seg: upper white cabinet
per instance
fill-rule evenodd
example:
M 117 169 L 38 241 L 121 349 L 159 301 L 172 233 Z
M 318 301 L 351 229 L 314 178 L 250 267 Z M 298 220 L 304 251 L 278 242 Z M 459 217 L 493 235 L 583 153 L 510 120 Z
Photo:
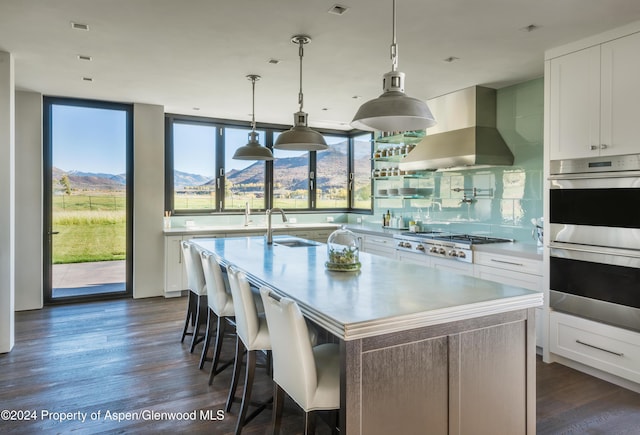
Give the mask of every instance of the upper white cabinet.
M 640 107 L 637 103 L 640 98 L 640 84 L 638 80 L 640 76 L 640 32 L 554 58 L 548 61 L 549 158 L 552 160 L 639 153 L 637 124 L 640 117 Z

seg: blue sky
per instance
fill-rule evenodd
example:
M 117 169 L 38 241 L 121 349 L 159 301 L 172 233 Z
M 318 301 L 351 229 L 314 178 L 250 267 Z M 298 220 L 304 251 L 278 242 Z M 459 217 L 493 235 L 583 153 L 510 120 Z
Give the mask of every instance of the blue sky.
M 126 113 L 123 111 L 61 105 L 53 105 L 53 166 L 63 170 L 115 174 L 123 174 L 126 170 L 125 150 L 126 146 Z M 216 131 L 215 127 L 201 124 L 174 123 L 174 168 L 179 171 L 213 177 L 215 170 L 215 157 Z M 233 154 L 238 147 L 245 145 L 248 141 L 249 128 L 225 128 L 226 146 L 225 167 L 227 171 L 244 168 L 256 163 L 253 161 L 232 160 Z M 306 152 L 275 150 L 275 158 L 283 158 L 297 156 Z M 344 141 L 342 137 L 324 136 L 329 145 Z M 265 132 L 258 130 L 260 144 L 265 145 Z M 366 146 L 364 152 L 369 152 Z
M 52 134 L 53 146 L 53 166 L 66 171 L 76 170 L 86 172 L 121 174 L 126 171 L 126 113 L 122 111 L 60 105 L 53 105 L 53 130 Z

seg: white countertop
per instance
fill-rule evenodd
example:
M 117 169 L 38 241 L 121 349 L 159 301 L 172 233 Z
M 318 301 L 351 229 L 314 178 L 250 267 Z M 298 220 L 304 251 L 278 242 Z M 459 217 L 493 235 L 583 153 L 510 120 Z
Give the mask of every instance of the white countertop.
M 165 228 L 163 231 L 164 235 L 196 235 L 222 233 L 237 233 L 240 235 L 243 233 L 262 232 L 266 233 L 266 225 L 256 225 L 252 224 L 248 226 L 240 225 L 208 225 L 184 227 Z M 303 230 L 308 229 L 312 230 L 325 229 L 337 229 L 344 224 L 334 223 L 273 223 L 272 228 L 277 231 L 281 232 L 288 229 L 295 230 Z
M 194 239 L 194 242 L 204 249 L 218 254 L 229 264 L 234 264 L 247 273 L 249 279 L 256 285 L 267 285 L 297 301 L 305 315 L 344 340 L 358 339 L 382 334 L 533 307 L 542 305 L 542 293 L 465 276 L 454 273 L 397 261 L 360 252 L 361 272 L 328 272 L 324 266 L 327 257 L 326 244 L 308 247 L 288 247 L 275 244 L 267 245 L 263 237 L 236 237 L 229 238 Z

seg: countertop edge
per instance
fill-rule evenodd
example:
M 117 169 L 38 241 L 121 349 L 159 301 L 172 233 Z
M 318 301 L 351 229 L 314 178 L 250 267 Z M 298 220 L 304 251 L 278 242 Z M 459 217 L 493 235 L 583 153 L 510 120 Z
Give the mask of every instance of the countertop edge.
M 498 300 L 494 300 L 420 313 L 402 317 L 382 319 L 375 322 L 368 322 L 355 325 L 345 325 L 344 330 L 337 328 L 343 335 L 345 341 L 360 339 L 391 333 L 405 331 L 412 329 L 431 326 L 465 320 L 524 309 L 535 308 L 543 305 L 543 293 L 536 293 L 527 295 L 511 297 Z

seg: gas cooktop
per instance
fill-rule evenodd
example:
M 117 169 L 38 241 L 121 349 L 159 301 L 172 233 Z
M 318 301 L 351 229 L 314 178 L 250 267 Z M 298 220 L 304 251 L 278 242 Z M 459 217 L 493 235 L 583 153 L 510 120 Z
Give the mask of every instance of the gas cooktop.
M 421 232 L 403 232 L 395 238 L 401 238 L 405 237 L 415 239 L 424 239 L 456 243 L 460 243 L 470 245 L 494 243 L 513 242 L 512 239 L 499 238 L 479 235 L 474 235 L 442 232 L 438 231 L 425 231 Z

